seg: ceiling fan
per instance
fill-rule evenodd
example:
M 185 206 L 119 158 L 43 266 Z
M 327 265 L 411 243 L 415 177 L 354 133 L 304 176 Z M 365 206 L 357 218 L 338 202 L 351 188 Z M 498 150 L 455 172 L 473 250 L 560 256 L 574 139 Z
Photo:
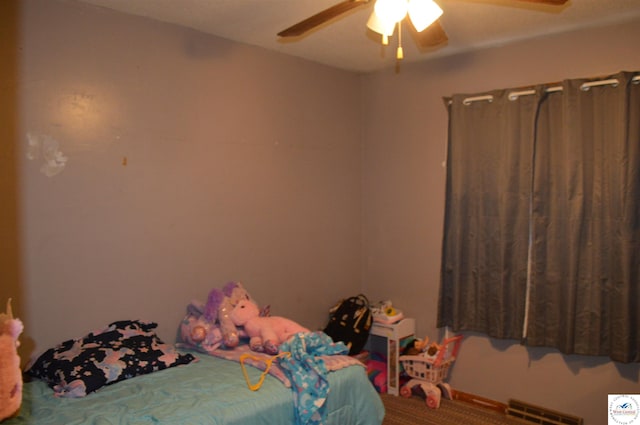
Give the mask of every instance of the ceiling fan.
M 448 38 L 446 33 L 439 20 L 442 10 L 431 0 L 377 0 L 374 11 L 367 25 L 372 30 L 381 34 L 385 45 L 386 37 L 393 34 L 393 29 L 404 20 L 409 21 L 415 30 L 416 42 L 422 47 L 434 47 L 446 42 Z M 285 29 L 278 33 L 278 37 L 287 38 L 298 37 L 352 10 L 370 3 L 374 0 L 344 0 Z M 385 12 L 380 10 L 380 3 L 387 4 L 393 3 L 402 5 L 403 11 L 397 16 L 387 20 L 386 25 L 381 25 L 380 19 Z M 524 2 L 555 6 L 562 6 L 570 0 L 511 0 L 515 3 Z M 436 10 L 412 9 L 412 4 L 417 5 L 419 4 L 431 8 L 435 6 Z M 431 18 L 426 19 L 427 24 L 418 22 L 425 19 L 419 15 L 425 13 L 435 13 Z M 398 59 L 401 59 L 401 47 L 399 47 Z M 389 20 L 393 24 L 389 29 Z

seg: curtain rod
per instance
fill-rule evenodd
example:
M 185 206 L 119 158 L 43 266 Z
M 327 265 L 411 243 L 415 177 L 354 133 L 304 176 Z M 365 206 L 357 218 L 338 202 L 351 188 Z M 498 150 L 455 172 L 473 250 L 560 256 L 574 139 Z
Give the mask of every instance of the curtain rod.
M 605 79 L 607 80 L 602 80 L 583 83 L 580 87 L 580 90 L 587 91 L 592 87 L 605 85 L 609 85 L 616 87 L 619 83 L 619 79 Z M 465 106 L 477 101 L 484 101 L 493 102 L 493 95 L 481 95 L 466 98 L 462 101 Z M 509 100 L 516 100 L 521 96 L 531 95 L 536 93 L 536 91 L 532 89 L 527 90 L 509 92 L 508 96 Z M 545 92 L 549 93 L 554 92 L 558 92 L 563 90 L 562 86 L 552 86 L 545 89 Z M 640 84 L 640 75 L 637 75 L 632 78 L 632 84 Z

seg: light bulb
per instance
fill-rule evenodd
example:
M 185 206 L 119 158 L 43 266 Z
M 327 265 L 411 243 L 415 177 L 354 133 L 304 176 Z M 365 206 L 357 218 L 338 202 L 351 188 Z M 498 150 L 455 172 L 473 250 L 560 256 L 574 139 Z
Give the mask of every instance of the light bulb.
M 442 15 L 443 11 L 433 0 L 409 0 L 408 9 L 408 13 L 412 23 L 416 30 L 420 32 L 424 30 Z
M 395 21 L 384 20 L 374 11 L 371 15 L 367 23 L 367 27 L 373 31 L 388 37 L 392 35 L 394 31 L 395 27 Z
M 381 20 L 385 22 L 391 22 L 395 23 L 401 20 L 406 16 L 408 8 L 407 0 L 377 0 L 374 7 L 374 11 Z

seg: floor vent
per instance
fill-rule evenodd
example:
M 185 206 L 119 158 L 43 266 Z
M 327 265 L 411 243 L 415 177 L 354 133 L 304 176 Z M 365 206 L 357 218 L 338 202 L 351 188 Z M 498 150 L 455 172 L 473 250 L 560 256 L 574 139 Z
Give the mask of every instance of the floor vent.
M 511 399 L 508 404 L 507 415 L 512 417 L 516 417 L 535 424 L 546 425 L 583 425 L 583 419 L 578 417 L 555 411 L 520 401 Z

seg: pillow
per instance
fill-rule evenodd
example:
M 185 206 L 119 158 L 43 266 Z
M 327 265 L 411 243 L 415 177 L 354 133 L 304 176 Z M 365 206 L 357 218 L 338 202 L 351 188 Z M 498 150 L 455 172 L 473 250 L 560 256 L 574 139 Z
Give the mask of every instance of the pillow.
M 178 353 L 172 345 L 166 344 L 154 333 L 157 323 L 132 320 L 113 322 L 103 330 L 90 333 L 82 338 L 65 341 L 42 354 L 27 371 L 29 375 L 43 380 L 52 388 L 56 397 L 83 397 L 105 386 L 127 379 L 180 365 L 188 364 L 195 360 L 194 355 Z

